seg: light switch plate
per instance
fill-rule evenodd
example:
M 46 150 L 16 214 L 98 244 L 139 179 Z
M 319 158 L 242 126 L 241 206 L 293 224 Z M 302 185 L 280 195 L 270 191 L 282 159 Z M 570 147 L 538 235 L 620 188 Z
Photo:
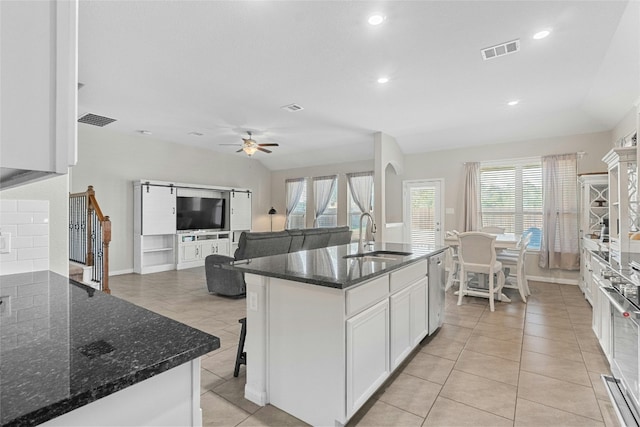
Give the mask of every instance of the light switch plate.
M 0 232 L 0 253 L 4 253 L 7 254 L 11 253 L 11 233 L 5 232 Z
M 249 302 L 248 306 L 249 310 L 253 311 L 257 311 L 258 309 L 258 297 L 257 293 L 253 292 L 249 292 L 248 295 Z

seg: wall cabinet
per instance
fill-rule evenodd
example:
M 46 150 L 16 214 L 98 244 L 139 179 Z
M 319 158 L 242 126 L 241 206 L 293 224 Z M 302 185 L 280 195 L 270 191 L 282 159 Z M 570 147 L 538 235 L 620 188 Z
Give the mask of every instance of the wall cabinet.
M 631 236 L 640 230 L 640 219 L 638 209 L 639 205 L 638 192 L 636 147 L 613 148 L 602 160 L 608 165 L 609 205 L 609 236 L 611 257 L 619 260 L 620 252 L 640 252 L 640 240 L 632 240 Z
M 143 185 L 141 189 L 141 223 L 142 221 L 141 230 L 142 235 L 161 235 L 176 234 L 176 189 L 171 187 Z
M 4 1 L 0 2 L 0 89 L 0 153 L 0 184 L 5 188 L 39 179 L 51 174 L 65 174 L 77 159 L 77 106 L 77 1 L 70 0 L 48 1 Z
M 603 220 L 608 220 L 609 214 L 608 174 L 604 173 L 596 174 L 582 175 L 578 178 L 580 203 L 579 204 L 579 225 L 580 237 L 596 239 L 600 237 Z
M 251 229 L 252 219 L 251 207 L 252 199 L 252 194 L 248 191 L 240 191 L 232 190 L 229 194 L 230 210 L 229 208 L 230 218 L 230 230 L 238 230 L 247 231 Z

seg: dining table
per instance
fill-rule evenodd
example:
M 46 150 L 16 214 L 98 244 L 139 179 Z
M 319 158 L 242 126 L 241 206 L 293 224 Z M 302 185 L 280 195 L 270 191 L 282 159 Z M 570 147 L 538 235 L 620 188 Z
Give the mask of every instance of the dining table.
M 488 233 L 486 234 L 492 234 L 496 236 L 495 248 L 497 252 L 507 249 L 516 249 L 521 237 L 522 236 L 511 233 L 504 233 L 500 234 Z M 459 242 L 457 236 L 446 236 L 444 240 L 445 245 L 452 247 L 458 246 Z M 447 279 L 446 290 L 452 285 L 453 278 L 453 274 L 449 274 Z M 502 292 L 500 300 L 503 302 L 511 302 L 510 298 L 503 293 Z M 458 294 L 457 290 L 454 295 Z

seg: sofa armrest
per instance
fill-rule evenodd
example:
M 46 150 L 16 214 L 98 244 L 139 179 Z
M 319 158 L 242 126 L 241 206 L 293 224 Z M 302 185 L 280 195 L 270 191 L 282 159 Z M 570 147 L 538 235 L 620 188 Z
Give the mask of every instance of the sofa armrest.
M 227 264 L 234 260 L 234 258 L 220 255 L 210 255 L 205 258 L 205 272 L 208 291 L 217 294 L 227 296 L 242 296 L 246 294 L 246 287 L 243 273 L 238 271 L 222 268 L 222 264 Z

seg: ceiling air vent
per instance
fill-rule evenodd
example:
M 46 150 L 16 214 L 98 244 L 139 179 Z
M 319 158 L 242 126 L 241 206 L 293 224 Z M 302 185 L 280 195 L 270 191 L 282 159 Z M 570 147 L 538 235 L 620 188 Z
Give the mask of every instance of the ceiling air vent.
M 78 119 L 78 122 L 92 125 L 102 127 L 116 121 L 116 119 L 114 119 L 89 113 L 88 113 Z
M 484 60 L 488 60 L 509 54 L 517 52 L 520 50 L 520 44 L 519 39 L 515 40 L 504 43 L 487 48 L 481 50 L 482 56 Z
M 290 112 L 294 112 L 299 111 L 304 109 L 303 107 L 297 104 L 293 103 L 294 104 L 291 104 L 281 107 L 283 109 Z

